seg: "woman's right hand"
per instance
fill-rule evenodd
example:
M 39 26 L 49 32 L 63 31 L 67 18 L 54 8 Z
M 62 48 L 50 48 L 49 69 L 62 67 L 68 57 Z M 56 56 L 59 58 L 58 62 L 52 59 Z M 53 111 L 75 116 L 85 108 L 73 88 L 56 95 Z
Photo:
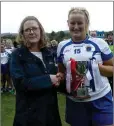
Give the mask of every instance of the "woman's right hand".
M 58 72 L 56 75 L 56 76 L 59 80 L 60 81 L 64 80 L 65 79 L 65 75 L 61 72 Z
M 59 78 L 55 75 L 50 75 L 51 81 L 53 85 L 58 86 L 59 86 L 60 82 Z

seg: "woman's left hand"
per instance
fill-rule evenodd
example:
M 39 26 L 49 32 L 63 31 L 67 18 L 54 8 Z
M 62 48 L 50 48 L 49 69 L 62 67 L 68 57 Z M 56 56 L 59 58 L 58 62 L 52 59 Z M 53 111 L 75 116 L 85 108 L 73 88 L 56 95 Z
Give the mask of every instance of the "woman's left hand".
M 104 64 L 99 63 L 98 65 L 101 75 L 107 77 L 112 77 L 113 75 L 113 66 L 112 65 Z

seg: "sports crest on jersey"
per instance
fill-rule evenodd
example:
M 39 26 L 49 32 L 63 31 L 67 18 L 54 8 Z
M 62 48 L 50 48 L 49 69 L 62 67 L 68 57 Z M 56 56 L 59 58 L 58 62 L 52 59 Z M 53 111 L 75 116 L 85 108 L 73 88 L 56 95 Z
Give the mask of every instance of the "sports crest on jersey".
M 92 47 L 89 45 L 87 46 L 86 47 L 86 51 L 88 52 L 92 51 Z

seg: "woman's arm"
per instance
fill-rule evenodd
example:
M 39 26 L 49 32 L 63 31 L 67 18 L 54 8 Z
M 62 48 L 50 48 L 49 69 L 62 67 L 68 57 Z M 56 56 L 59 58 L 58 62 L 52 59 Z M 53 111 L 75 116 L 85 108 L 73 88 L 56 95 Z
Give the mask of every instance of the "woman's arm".
M 98 43 L 99 45 L 99 47 L 101 51 L 101 56 L 103 63 L 101 64 L 99 64 L 99 68 L 101 75 L 108 77 L 114 76 L 113 75 L 113 54 L 109 47 L 109 44 L 108 46 L 107 42 L 102 39 L 100 39 Z
M 27 77 L 25 72 L 24 72 L 22 64 L 20 62 L 19 58 L 19 54 L 16 54 L 18 53 L 14 51 L 12 54 L 10 62 L 10 70 L 13 82 L 14 82 L 14 87 L 15 85 L 16 90 L 39 90 L 52 87 L 53 83 L 52 83 L 50 75 L 48 74 L 41 76 L 37 76 L 30 78 Z M 54 76 L 56 77 L 56 75 Z M 56 80 L 56 78 L 54 79 Z
M 60 78 L 60 84 L 57 89 L 58 92 L 62 93 L 67 94 L 66 87 L 66 83 L 65 72 L 66 70 L 63 64 L 62 63 L 58 63 L 58 71 L 57 76 L 61 77 Z
M 112 77 L 113 75 L 113 68 L 114 70 L 113 65 L 113 58 L 109 60 L 103 62 L 103 64 L 99 64 L 99 68 L 101 75 L 105 76 L 106 77 Z

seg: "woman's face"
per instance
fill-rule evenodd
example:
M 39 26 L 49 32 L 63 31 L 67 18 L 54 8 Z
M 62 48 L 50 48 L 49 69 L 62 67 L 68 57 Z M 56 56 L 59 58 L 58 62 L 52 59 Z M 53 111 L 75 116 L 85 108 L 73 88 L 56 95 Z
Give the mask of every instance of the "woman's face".
M 10 49 L 11 48 L 11 44 L 7 42 L 6 44 L 6 48 Z
M 96 32 L 92 32 L 89 34 L 93 37 L 97 37 L 97 33 Z
M 87 32 L 88 25 L 86 20 L 86 16 L 85 18 L 84 14 L 78 13 L 72 13 L 69 15 L 68 24 L 70 33 L 74 41 L 82 40 L 86 38 L 85 37 Z
M 41 35 L 40 30 L 40 28 L 38 24 L 35 20 L 29 20 L 25 22 L 23 26 L 23 35 L 26 42 L 34 43 L 38 43 L 40 39 Z
M 5 51 L 5 48 L 3 44 L 1 44 L 1 50 L 0 51 L 3 52 Z

